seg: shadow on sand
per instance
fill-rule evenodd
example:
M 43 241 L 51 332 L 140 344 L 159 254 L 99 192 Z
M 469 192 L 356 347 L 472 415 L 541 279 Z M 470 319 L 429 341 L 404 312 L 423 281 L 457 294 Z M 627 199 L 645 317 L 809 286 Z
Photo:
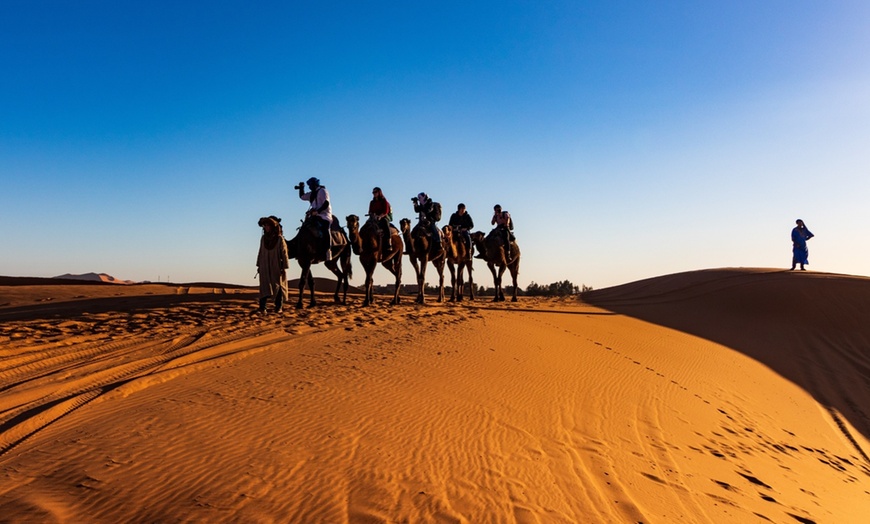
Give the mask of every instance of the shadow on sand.
M 868 462 L 867 451 L 860 447 L 843 422 L 843 417 L 866 438 L 870 438 L 870 294 L 870 278 L 796 271 L 743 268 L 704 270 L 659 277 L 586 293 L 583 298 L 585 302 L 608 310 L 703 338 L 733 349 L 763 364 L 804 389 L 828 410 L 844 434 Z

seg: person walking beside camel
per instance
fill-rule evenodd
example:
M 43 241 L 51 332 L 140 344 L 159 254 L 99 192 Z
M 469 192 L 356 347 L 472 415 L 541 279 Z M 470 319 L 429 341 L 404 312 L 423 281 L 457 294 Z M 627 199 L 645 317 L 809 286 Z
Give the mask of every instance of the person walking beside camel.
M 268 301 L 274 296 L 275 313 L 281 313 L 284 302 L 288 296 L 287 270 L 289 262 L 287 248 L 280 223 L 281 219 L 274 216 L 260 218 L 258 224 L 263 230 L 261 238 L 257 261 L 257 270 L 259 281 L 259 313 L 265 313 Z
M 797 219 L 796 224 L 791 233 L 791 239 L 793 243 L 793 258 L 790 270 L 794 270 L 799 263 L 801 270 L 805 270 L 805 264 L 808 264 L 808 252 L 807 241 L 814 237 L 801 219 Z

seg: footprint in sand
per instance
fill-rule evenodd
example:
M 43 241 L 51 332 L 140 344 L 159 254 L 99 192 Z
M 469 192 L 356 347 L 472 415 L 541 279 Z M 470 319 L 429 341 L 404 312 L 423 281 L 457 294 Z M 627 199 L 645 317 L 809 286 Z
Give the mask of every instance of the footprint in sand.
M 746 474 L 738 471 L 737 473 L 753 484 L 763 487 L 767 489 L 773 490 L 773 488 L 756 477 L 750 474 Z

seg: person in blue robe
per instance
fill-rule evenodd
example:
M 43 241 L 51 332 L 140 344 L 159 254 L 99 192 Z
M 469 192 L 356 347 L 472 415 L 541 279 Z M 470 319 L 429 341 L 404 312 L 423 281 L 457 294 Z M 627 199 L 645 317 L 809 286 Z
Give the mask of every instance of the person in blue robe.
M 798 264 L 801 270 L 805 270 L 805 264 L 808 264 L 808 252 L 807 241 L 815 236 L 808 230 L 802 219 L 796 219 L 796 226 L 791 233 L 791 237 L 793 244 L 793 257 L 791 270 L 794 270 Z

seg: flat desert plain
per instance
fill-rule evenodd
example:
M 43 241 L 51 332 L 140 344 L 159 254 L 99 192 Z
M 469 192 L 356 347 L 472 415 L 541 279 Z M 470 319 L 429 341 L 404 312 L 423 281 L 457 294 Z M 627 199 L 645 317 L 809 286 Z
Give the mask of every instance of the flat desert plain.
M 560 300 L 522 297 L 518 303 L 493 303 L 484 298 L 464 302 L 388 305 L 388 296 L 363 309 L 361 296 L 349 296 L 348 305 L 333 305 L 327 292 L 317 307 L 257 316 L 254 290 L 215 285 L 0 285 L 0 522 L 342 522 L 858 523 L 870 521 L 870 278 L 764 269 L 718 269 L 668 275 Z

